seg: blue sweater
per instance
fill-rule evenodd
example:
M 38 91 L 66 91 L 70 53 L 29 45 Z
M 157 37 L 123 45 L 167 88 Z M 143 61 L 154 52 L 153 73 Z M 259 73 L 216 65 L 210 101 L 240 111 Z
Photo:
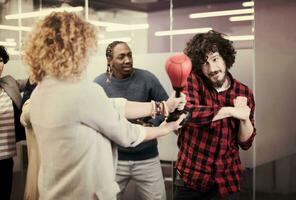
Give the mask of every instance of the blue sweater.
M 159 101 L 167 100 L 168 96 L 166 92 L 162 86 L 159 81 L 151 72 L 144 70 L 135 68 L 133 73 L 130 77 L 123 79 L 117 79 L 111 76 L 111 82 L 107 82 L 108 76 L 106 73 L 102 74 L 95 78 L 95 82 L 102 86 L 106 93 L 108 97 L 123 97 L 130 101 L 149 102 L 152 100 Z M 136 147 L 123 148 L 119 146 L 118 151 L 119 155 L 118 160 L 143 160 L 151 158 L 158 156 L 157 143 L 157 139 L 153 140 L 142 143 Z M 138 121 L 145 121 L 143 122 L 153 123 L 153 125 L 159 125 L 160 121 L 159 119 L 153 120 L 149 117 L 150 118 L 146 118 L 135 120 L 130 121 L 136 123 L 141 123 Z

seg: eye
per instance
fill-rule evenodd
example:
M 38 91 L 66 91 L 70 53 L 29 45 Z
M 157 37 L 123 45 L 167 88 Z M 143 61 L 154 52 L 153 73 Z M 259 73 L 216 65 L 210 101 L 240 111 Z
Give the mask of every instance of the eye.
M 119 58 L 117 59 L 122 60 L 124 57 L 124 55 L 121 55 L 117 57 Z
M 206 66 L 209 65 L 209 62 L 207 61 L 203 63 L 202 66 Z
M 215 62 L 219 61 L 220 59 L 220 57 L 216 56 L 218 57 L 214 57 L 212 61 Z

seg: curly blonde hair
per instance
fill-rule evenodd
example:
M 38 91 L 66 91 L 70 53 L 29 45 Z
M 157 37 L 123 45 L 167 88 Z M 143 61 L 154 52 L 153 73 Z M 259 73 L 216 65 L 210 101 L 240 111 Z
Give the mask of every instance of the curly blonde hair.
M 25 42 L 23 48 L 24 52 L 23 59 L 27 64 L 29 69 L 30 77 L 34 82 L 40 82 L 44 76 L 49 75 L 56 77 L 58 79 L 79 79 L 82 73 L 86 68 L 91 50 L 95 50 L 97 46 L 97 35 L 95 27 L 81 18 L 81 17 L 76 14 L 67 12 L 54 12 L 37 23 L 35 27 Z

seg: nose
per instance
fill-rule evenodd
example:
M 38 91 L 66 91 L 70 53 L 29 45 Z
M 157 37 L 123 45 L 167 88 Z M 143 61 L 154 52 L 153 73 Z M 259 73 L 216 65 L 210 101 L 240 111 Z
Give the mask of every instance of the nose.
M 132 62 L 132 58 L 128 56 L 125 56 L 124 63 L 131 63 Z
M 208 63 L 208 68 L 209 72 L 214 72 L 218 70 L 217 65 L 215 63 L 211 62 Z

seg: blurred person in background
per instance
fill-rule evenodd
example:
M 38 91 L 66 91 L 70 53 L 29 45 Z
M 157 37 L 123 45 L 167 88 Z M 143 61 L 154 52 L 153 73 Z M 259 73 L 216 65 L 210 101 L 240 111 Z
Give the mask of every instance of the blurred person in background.
M 9 200 L 11 194 L 13 175 L 13 164 L 14 166 L 13 158 L 16 154 L 16 142 L 20 141 L 25 139 L 25 134 L 23 126 L 20 123 L 20 116 L 22 103 L 21 94 L 26 84 L 26 80 L 16 80 L 9 75 L 2 77 L 1 75 L 3 71 L 4 66 L 9 60 L 9 56 L 4 46 L 0 46 L 0 107 L 0 199 Z

